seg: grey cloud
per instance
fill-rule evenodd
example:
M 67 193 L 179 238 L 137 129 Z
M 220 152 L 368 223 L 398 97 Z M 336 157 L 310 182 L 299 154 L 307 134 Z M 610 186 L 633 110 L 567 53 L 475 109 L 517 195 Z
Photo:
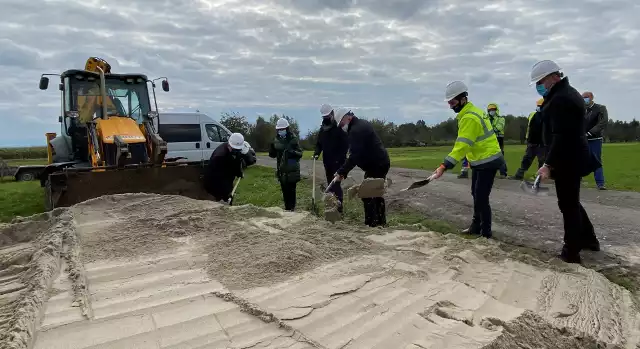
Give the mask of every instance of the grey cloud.
M 269 113 L 288 108 L 307 108 L 315 112 L 320 101 L 341 105 L 363 106 L 366 114 L 412 119 L 442 120 L 452 116 L 442 98 L 444 87 L 452 80 L 463 79 L 470 85 L 474 102 L 481 106 L 490 100 L 505 104 L 505 113 L 528 114 L 537 96 L 528 83 L 529 68 L 539 59 L 556 59 L 574 84 L 592 90 L 617 118 L 633 118 L 626 106 L 627 97 L 640 93 L 635 81 L 640 77 L 637 48 L 640 43 L 637 20 L 640 15 L 640 3 L 632 0 L 590 1 L 586 2 L 541 0 L 534 2 L 521 0 L 474 3 L 465 0 L 407 1 L 361 0 L 346 1 L 296 0 L 250 0 L 209 8 L 204 1 L 108 1 L 107 8 L 93 9 L 91 3 L 5 0 L 0 18 L 0 71 L 5 87 L 0 90 L 0 108 L 3 114 L 27 113 L 49 125 L 57 113 L 58 93 L 36 89 L 40 73 L 83 67 L 87 57 L 94 55 L 107 59 L 117 72 L 141 72 L 151 77 L 168 76 L 172 86 L 171 92 L 158 94 L 160 106 L 179 108 L 191 106 L 221 110 L 243 106 L 256 106 Z

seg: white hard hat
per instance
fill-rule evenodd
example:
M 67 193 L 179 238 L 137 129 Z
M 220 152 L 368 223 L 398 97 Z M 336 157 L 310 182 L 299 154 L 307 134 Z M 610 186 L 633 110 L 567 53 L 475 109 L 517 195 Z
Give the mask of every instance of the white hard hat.
M 530 75 L 530 85 L 536 84 L 539 81 L 550 74 L 558 72 L 562 69 L 553 61 L 549 60 L 543 60 L 538 62 L 532 67 Z
M 445 95 L 445 101 L 447 102 L 451 100 L 457 96 L 463 93 L 468 91 L 468 89 L 466 85 L 461 81 L 453 81 L 446 86 Z
M 244 140 L 243 146 L 241 152 L 241 153 L 246 155 L 249 152 L 250 148 L 251 148 L 249 143 L 245 141 Z
M 341 120 L 343 119 L 345 115 L 349 113 L 350 111 L 349 109 L 340 107 L 334 110 L 334 119 L 336 122 L 336 124 L 340 125 Z
M 332 106 L 327 104 L 323 104 L 320 109 L 321 116 L 325 117 L 326 116 L 330 114 L 333 109 L 333 107 Z
M 244 138 L 242 134 L 238 133 L 233 133 L 229 138 L 228 142 L 232 149 L 240 150 L 243 148 L 244 144 Z
M 290 126 L 288 121 L 284 118 L 279 118 L 277 122 L 276 127 L 277 130 L 282 129 L 288 128 Z

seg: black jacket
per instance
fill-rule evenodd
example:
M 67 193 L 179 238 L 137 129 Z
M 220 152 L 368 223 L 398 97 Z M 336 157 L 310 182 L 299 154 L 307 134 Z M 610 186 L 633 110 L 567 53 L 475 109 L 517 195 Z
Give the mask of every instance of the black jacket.
M 540 145 L 543 144 L 542 130 L 543 126 L 542 117 L 542 112 L 534 112 L 536 113 L 532 116 L 528 126 L 528 134 L 527 141 L 528 143 Z
M 345 177 L 356 165 L 366 172 L 373 171 L 377 171 L 381 168 L 388 167 L 390 163 L 388 152 L 375 132 L 373 127 L 370 122 L 358 118 L 354 116 L 348 127 L 348 132 L 349 154 L 347 159 L 337 173 Z
M 551 167 L 553 177 L 563 176 L 586 176 L 600 166 L 590 152 L 585 134 L 585 108 L 583 98 L 579 92 L 569 84 L 568 78 L 563 78 L 551 88 L 544 100 L 542 108 L 544 135 L 544 142 L 547 148 L 546 159 L 545 163 Z
M 206 190 L 218 200 L 227 200 L 232 192 L 234 181 L 236 177 L 242 177 L 243 157 L 241 153 L 233 154 L 229 148 L 227 143 L 223 143 L 215 149 L 210 158 L 205 171 L 204 181 Z
M 591 106 L 587 108 L 586 115 L 586 131 L 588 139 L 597 139 L 602 138 L 608 122 L 608 114 L 606 106 L 594 103 Z
M 328 123 L 327 120 L 323 120 L 323 122 L 319 132 L 315 148 L 314 156 L 318 156 L 323 153 L 323 161 L 325 168 L 334 173 L 345 161 L 349 146 L 347 133 L 346 133 L 333 122 Z

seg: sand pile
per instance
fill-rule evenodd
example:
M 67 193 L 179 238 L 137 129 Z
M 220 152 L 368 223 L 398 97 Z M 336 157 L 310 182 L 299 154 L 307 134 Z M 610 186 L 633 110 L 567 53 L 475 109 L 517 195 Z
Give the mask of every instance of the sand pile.
M 234 207 L 176 196 L 120 194 L 91 200 L 55 214 L 0 227 L 0 348 L 28 348 L 47 297 L 52 296 L 39 337 L 56 341 L 36 344 L 36 348 L 72 348 L 80 342 L 99 347 L 147 347 L 151 342 L 166 347 L 195 348 L 199 347 L 386 348 L 466 348 L 491 349 L 522 348 L 637 348 L 640 344 L 640 318 L 629 293 L 594 271 L 576 265 L 553 267 L 542 262 L 522 263 L 503 251 L 495 241 L 465 239 L 428 232 L 392 231 L 382 234 L 377 230 L 327 222 L 309 214 L 260 209 L 249 206 Z M 51 290 L 51 284 L 58 274 L 68 279 L 71 297 L 67 302 L 61 290 Z M 268 323 L 260 326 L 232 311 L 222 303 L 235 304 L 249 317 Z

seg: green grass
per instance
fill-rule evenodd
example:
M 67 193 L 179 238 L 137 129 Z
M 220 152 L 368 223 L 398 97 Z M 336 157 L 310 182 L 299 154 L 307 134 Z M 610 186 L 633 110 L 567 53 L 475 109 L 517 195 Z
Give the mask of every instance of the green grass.
M 4 160 L 7 162 L 8 166 L 18 166 L 37 165 L 43 165 L 47 164 L 47 159 L 45 158 L 43 159 L 10 159 Z
M 606 184 L 609 189 L 622 190 L 640 191 L 640 162 L 638 157 L 640 153 L 640 143 L 606 143 L 603 149 L 603 161 Z M 393 167 L 417 169 L 432 170 L 437 167 L 452 148 L 451 146 L 443 146 L 439 147 L 401 148 L 389 148 L 388 150 Z M 508 173 L 513 176 L 519 167 L 526 147 L 522 145 L 509 145 L 505 146 L 505 157 L 507 161 Z M 525 175 L 529 177 L 535 176 L 537 169 L 537 158 Z M 593 175 L 584 178 L 588 187 L 595 187 Z M 311 159 L 313 151 L 304 151 L 304 159 Z M 452 171 L 457 173 L 460 169 L 460 164 Z M 260 153 L 261 157 L 267 155 Z
M 17 216 L 27 216 L 38 213 L 44 212 L 44 192 L 38 181 L 28 182 L 16 182 L 11 179 L 5 178 L 5 180 L 0 182 L 0 222 L 7 222 Z

